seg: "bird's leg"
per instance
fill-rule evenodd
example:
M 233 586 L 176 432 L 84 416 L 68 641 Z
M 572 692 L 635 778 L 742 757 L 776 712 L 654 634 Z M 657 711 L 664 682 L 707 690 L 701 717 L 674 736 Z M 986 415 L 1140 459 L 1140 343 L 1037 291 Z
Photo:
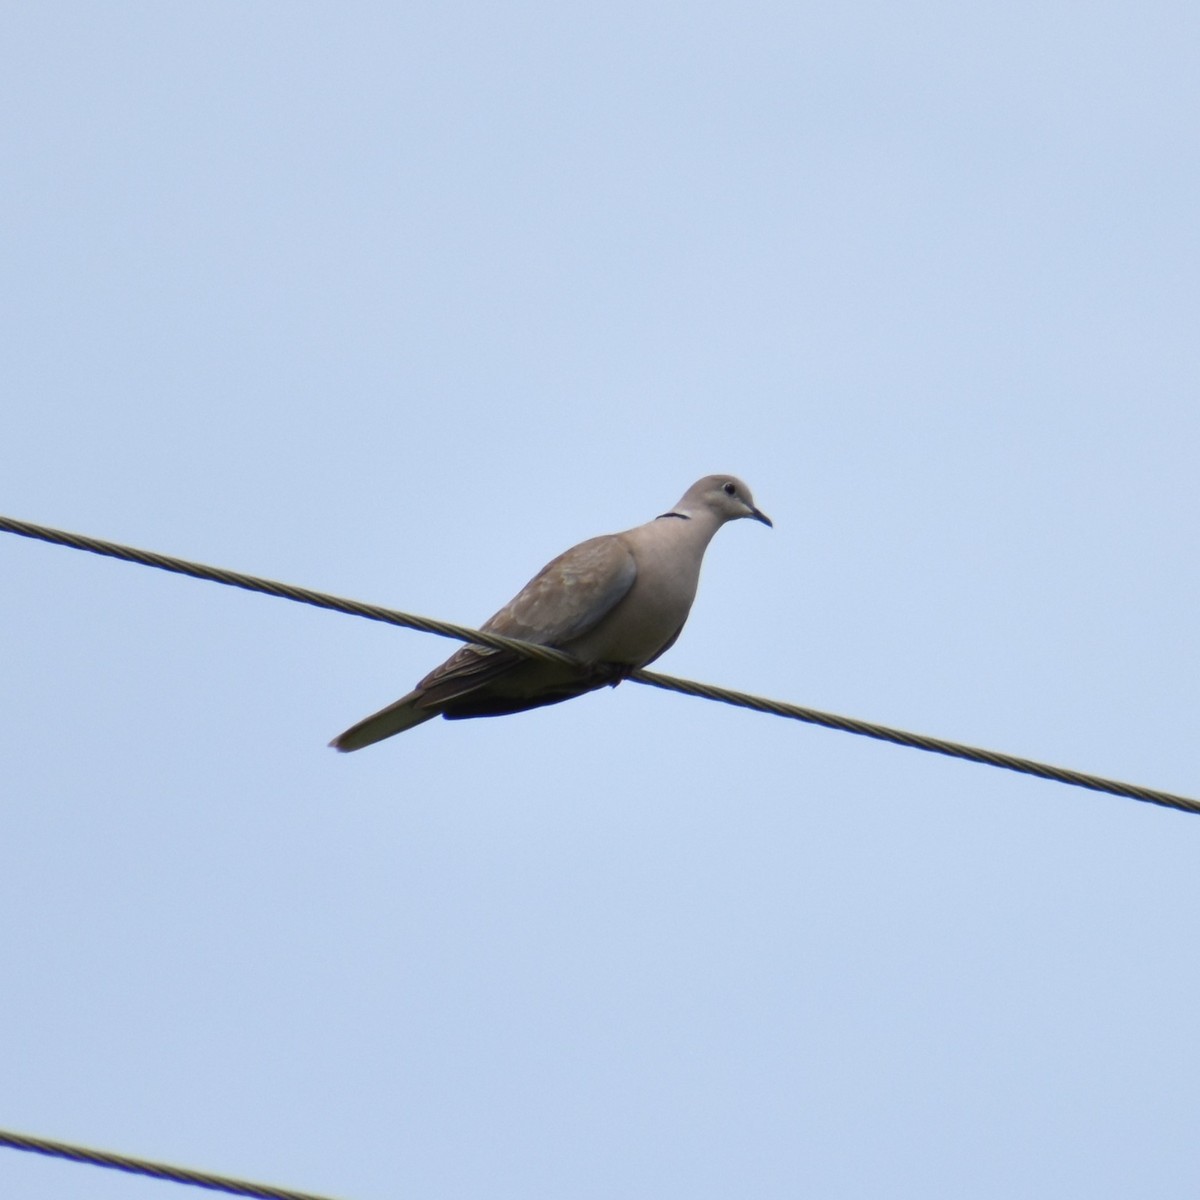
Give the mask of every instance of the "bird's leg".
M 632 664 L 614 663 L 598 663 L 592 667 L 591 674 L 596 686 L 605 686 L 616 687 L 621 681 L 629 676 L 635 668 Z

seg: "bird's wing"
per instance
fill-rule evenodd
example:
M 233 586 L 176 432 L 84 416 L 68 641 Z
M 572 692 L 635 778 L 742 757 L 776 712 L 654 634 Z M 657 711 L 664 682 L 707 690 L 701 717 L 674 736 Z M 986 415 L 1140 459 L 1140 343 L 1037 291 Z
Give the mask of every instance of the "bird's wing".
M 520 593 L 482 626 L 484 631 L 549 646 L 562 646 L 592 629 L 629 593 L 637 574 L 634 556 L 616 534 L 586 540 L 554 559 L 525 586 Z M 422 694 L 422 703 L 436 704 L 483 685 L 511 668 L 522 657 L 513 652 L 468 644 L 419 682 L 416 691 Z

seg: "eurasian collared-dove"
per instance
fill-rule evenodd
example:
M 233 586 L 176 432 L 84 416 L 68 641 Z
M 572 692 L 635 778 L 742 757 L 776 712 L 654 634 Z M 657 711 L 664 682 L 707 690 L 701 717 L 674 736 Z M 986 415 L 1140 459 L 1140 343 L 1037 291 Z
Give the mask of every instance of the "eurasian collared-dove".
M 482 630 L 561 649 L 580 661 L 580 668 L 532 660 L 509 650 L 467 644 L 424 678 L 411 693 L 342 733 L 329 744 L 340 751 L 355 751 L 440 715 L 450 719 L 502 715 L 556 703 L 618 681 L 632 669 L 648 665 L 668 649 L 680 634 L 694 599 L 704 552 L 717 529 L 729 520 L 750 517 L 772 526 L 770 519 L 755 507 L 749 488 L 734 476 L 712 475 L 695 482 L 671 511 L 637 528 L 584 541 L 551 561 L 517 596 L 483 625 Z

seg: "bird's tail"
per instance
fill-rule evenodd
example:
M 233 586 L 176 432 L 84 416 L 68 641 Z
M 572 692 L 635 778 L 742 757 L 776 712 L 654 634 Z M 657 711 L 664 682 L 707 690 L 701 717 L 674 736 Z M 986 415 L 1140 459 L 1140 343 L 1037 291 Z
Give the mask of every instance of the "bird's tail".
M 336 737 L 329 743 L 331 747 L 341 752 L 355 751 L 416 726 L 438 715 L 441 710 L 436 707 L 431 709 L 419 703 L 424 694 L 419 691 L 414 691 L 381 710 L 367 717 Z

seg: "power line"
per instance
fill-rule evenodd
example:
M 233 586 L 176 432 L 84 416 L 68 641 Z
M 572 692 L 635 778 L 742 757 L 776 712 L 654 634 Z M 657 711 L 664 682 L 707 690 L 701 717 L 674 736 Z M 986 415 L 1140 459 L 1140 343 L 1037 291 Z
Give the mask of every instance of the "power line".
M 119 1155 L 66 1143 L 0 1130 L 0 1145 L 19 1150 L 202 1188 L 257 1200 L 331 1200 L 330 1197 L 231 1178 L 124 1155 Z
M 637 669 L 627 677 L 635 682 L 913 748 L 1200 815 L 1200 800 L 1009 755 L 711 685 Z M 454 624 L 140 549 L 0 516 L 0 530 L 26 537 L 378 621 L 467 642 L 512 650 L 527 657 L 548 661 L 574 663 L 572 657 L 554 649 Z

